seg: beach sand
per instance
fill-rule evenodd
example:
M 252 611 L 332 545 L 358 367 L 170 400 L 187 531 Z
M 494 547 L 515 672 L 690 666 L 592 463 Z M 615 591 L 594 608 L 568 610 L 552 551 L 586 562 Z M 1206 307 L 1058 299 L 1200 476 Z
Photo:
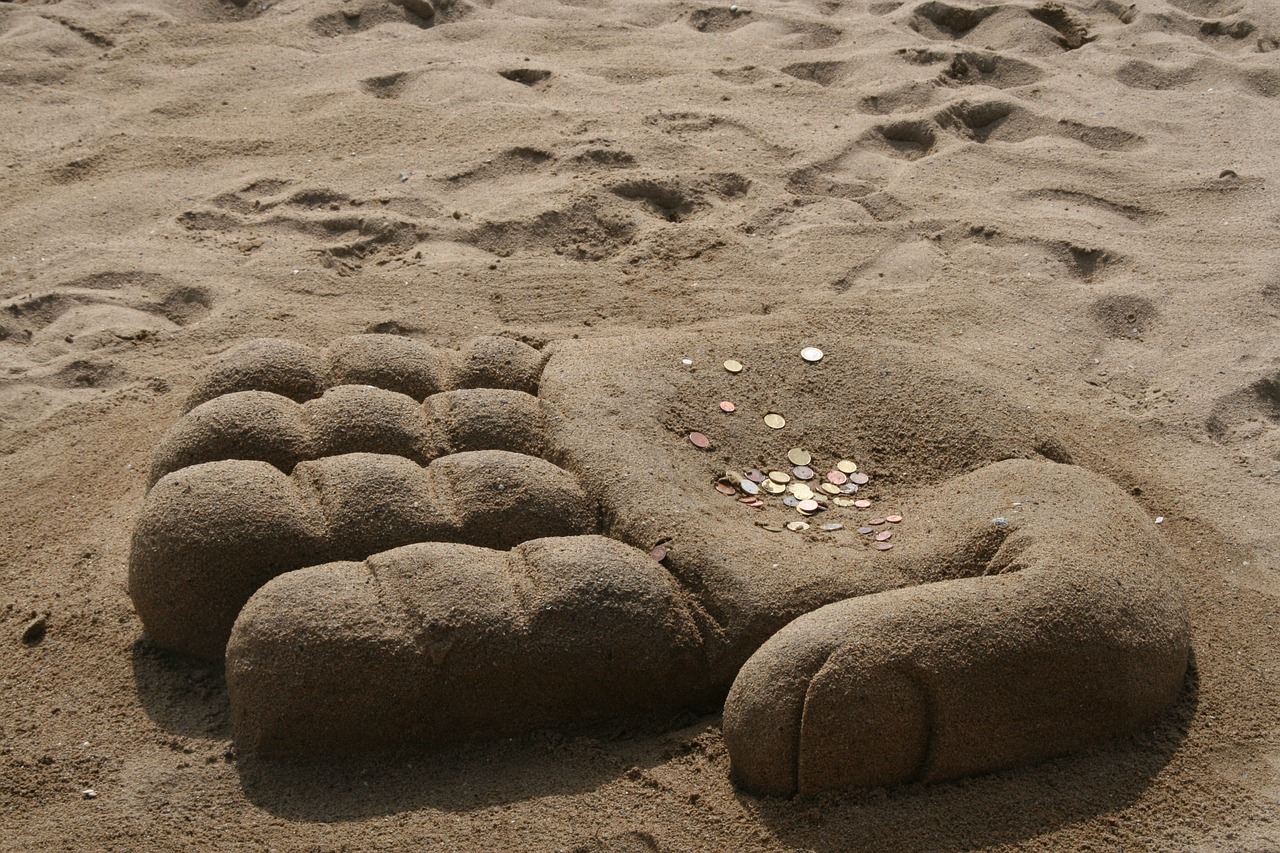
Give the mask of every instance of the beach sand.
M 1272 0 L 1172 0 L 967 4 L 854 0 L 724 3 L 516 0 L 444 3 L 429 20 L 387 0 L 0 2 L 0 848 L 16 850 L 913 850 L 1272 851 L 1280 849 L 1280 289 L 1280 4 Z M 748 795 L 732 786 L 720 716 L 712 709 L 410 753 L 269 766 L 235 752 L 222 670 L 161 651 L 147 640 L 125 589 L 130 537 L 147 491 L 152 449 L 183 412 L 183 400 L 215 356 L 252 337 L 286 337 L 318 348 L 343 335 L 380 331 L 452 349 L 479 335 L 509 336 L 539 347 L 561 339 L 659 345 L 670 334 L 738 335 L 756 349 L 755 323 L 771 349 L 796 352 L 840 331 L 839 358 L 890 340 L 921 351 L 940 371 L 979 372 L 1005 404 L 1047 422 L 1074 461 L 1127 490 L 1168 545 L 1191 606 L 1193 663 L 1176 704 L 1146 731 L 1062 759 L 967 779 L 786 800 Z M 852 369 L 858 399 L 872 407 L 883 375 Z M 600 382 L 642 389 L 602 357 Z M 817 427 L 836 435 L 852 412 L 825 415 Z

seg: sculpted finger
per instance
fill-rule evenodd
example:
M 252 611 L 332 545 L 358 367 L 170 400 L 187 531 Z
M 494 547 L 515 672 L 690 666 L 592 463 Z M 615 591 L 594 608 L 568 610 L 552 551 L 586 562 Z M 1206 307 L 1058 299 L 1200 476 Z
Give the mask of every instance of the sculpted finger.
M 1040 506 L 1020 523 L 976 571 L 1000 573 L 940 581 L 835 603 L 797 619 L 764 644 L 741 669 L 726 701 L 724 731 L 736 777 L 750 791 L 786 795 L 839 787 L 942 780 L 1051 758 L 1137 730 L 1170 704 L 1180 686 L 1189 654 L 1188 617 L 1180 589 L 1163 564 L 1168 554 L 1113 485 L 1069 467 L 1007 461 L 957 481 L 957 498 L 978 503 L 994 494 L 1038 494 Z M 921 567 L 922 575 L 964 568 L 962 560 L 948 566 Z
M 128 591 L 150 637 L 162 647 L 208 658 L 221 657 L 236 613 L 256 588 L 282 572 L 336 560 L 355 559 L 410 543 L 444 539 L 502 549 L 536 537 L 594 532 L 597 510 L 569 473 L 541 459 L 505 451 L 487 450 L 443 456 L 424 468 L 403 457 L 373 454 L 348 454 L 299 463 L 290 476 L 263 462 L 230 460 L 186 467 L 162 478 L 148 495 L 131 544 Z
M 397 335 L 369 334 L 337 339 L 323 352 L 285 339 L 259 339 L 234 347 L 209 369 L 187 398 L 188 410 L 217 397 L 241 391 L 267 391 L 300 402 L 320 396 L 325 389 L 343 385 L 368 385 L 401 393 L 420 401 L 443 390 L 490 387 L 536 393 L 543 362 L 542 354 L 527 345 L 506 338 L 482 337 L 474 339 L 460 353 L 438 349 Z
M 420 403 L 406 395 L 366 385 L 346 385 L 333 388 L 301 404 L 281 395 L 262 391 L 240 391 L 216 397 L 185 414 L 161 441 L 154 455 L 151 482 L 183 467 L 227 459 L 261 460 L 289 473 L 298 462 L 329 456 L 360 452 L 399 455 L 424 465 L 446 454 L 498 448 L 540 457 L 547 452 L 544 412 L 537 398 L 520 391 L 484 388 L 437 392 Z
M 667 573 L 641 552 L 600 536 L 531 540 L 507 552 L 443 543 L 416 544 L 373 556 L 361 563 L 335 563 L 283 574 L 257 592 L 240 613 L 227 649 L 227 676 L 236 739 L 241 748 L 262 753 L 327 752 L 409 742 L 432 743 L 508 734 L 538 726 L 580 723 L 625 713 L 679 707 L 707 694 L 700 638 L 682 593 Z

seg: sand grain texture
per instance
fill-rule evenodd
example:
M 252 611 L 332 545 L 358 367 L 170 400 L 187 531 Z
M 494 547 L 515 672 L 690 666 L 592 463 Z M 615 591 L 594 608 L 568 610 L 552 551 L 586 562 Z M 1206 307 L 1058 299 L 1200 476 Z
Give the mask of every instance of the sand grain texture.
M 780 2 L 729 4 L 522 0 L 401 5 L 381 0 L 167 3 L 68 0 L 0 3 L 0 462 L 5 523 L 0 533 L 0 823 L 6 849 L 213 849 L 860 850 L 1272 850 L 1280 848 L 1280 581 L 1280 348 L 1280 209 L 1275 196 L 1280 128 L 1280 5 L 1266 0 L 1115 3 Z M 1153 536 L 1190 598 L 1192 665 L 1175 705 L 1139 734 L 1039 765 L 955 781 L 788 800 L 753 797 L 732 787 L 721 716 L 695 709 L 417 753 L 371 754 L 319 765 L 236 755 L 222 669 L 169 654 L 147 641 L 126 592 L 130 536 L 145 507 L 155 448 L 188 408 L 226 389 L 198 389 L 198 375 L 236 344 L 259 337 L 299 341 L 298 379 L 276 403 L 280 423 L 309 423 L 283 451 L 289 463 L 335 447 L 364 400 L 321 394 L 329 385 L 399 376 L 392 359 L 373 359 L 381 373 L 333 374 L 332 342 L 361 332 L 405 337 L 445 353 L 498 337 L 516 366 L 529 346 L 552 359 L 569 341 L 585 355 L 541 382 L 592 383 L 613 422 L 646 411 L 625 443 L 556 434 L 558 412 L 543 413 L 569 467 L 625 473 L 684 453 L 708 486 L 689 506 L 639 512 L 618 529 L 657 541 L 682 529 L 678 508 L 731 530 L 741 508 L 711 491 L 712 463 L 682 438 L 697 428 L 722 452 L 855 445 L 866 461 L 931 458 L 937 470 L 878 471 L 890 495 L 1010 456 L 1070 461 L 1113 483 L 1151 527 L 1092 521 L 1079 546 L 1115 548 Z M 733 418 L 772 408 L 788 415 L 787 434 L 757 442 L 698 394 L 680 356 L 707 372 L 729 357 L 744 361 Z M 414 393 L 458 395 L 494 385 L 484 358 L 453 360 Z M 477 435 L 419 434 L 408 422 L 396 441 L 426 458 Z M 834 392 L 797 357 L 810 344 L 854 381 Z M 983 446 L 964 425 L 995 418 L 1016 447 Z M 946 394 L 912 379 L 910 363 L 959 379 Z M 352 563 L 332 562 L 327 581 L 334 596 L 351 594 Z M 651 351 L 643 378 L 619 369 L 612 352 Z M 940 497 L 913 506 L 939 525 L 955 520 Z M 476 397 L 437 398 L 461 423 Z M 649 491 L 662 493 L 680 478 L 659 469 Z M 744 519 L 743 553 L 765 536 Z M 894 432 L 904 411 L 921 427 Z

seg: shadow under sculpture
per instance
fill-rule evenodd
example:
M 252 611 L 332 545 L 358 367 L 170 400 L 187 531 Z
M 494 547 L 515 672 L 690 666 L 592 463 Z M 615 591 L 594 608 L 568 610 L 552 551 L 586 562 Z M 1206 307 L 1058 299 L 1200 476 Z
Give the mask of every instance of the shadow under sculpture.
M 725 695 L 724 734 L 736 782 L 750 792 L 775 795 L 954 778 L 1059 756 L 1140 729 L 1173 703 L 1190 654 L 1188 616 L 1169 553 L 1140 509 L 1112 483 L 1079 467 L 1046 460 L 1065 454 L 1031 414 L 995 397 L 975 374 L 944 371 L 928 353 L 899 343 L 832 339 L 827 352 L 858 351 L 856 373 L 883 377 L 871 392 L 835 357 L 815 367 L 777 352 L 758 327 L 747 337 L 726 328 L 644 341 L 612 339 L 556 344 L 541 352 L 507 339 L 483 338 L 454 353 L 390 335 L 354 335 L 321 352 L 286 341 L 253 341 L 228 353 L 193 391 L 190 410 L 161 443 L 130 556 L 129 591 L 148 634 L 161 647 L 214 660 L 224 654 L 236 743 L 260 754 L 311 754 L 405 743 L 431 744 L 708 704 Z M 849 531 L 804 536 L 770 533 L 752 524 L 752 511 L 709 489 L 720 470 L 780 459 L 797 443 L 833 460 L 855 452 L 877 472 L 878 498 L 904 514 L 892 552 L 873 551 Z M 767 402 L 777 387 L 792 388 L 811 421 L 780 436 L 746 413 L 718 421 L 713 448 L 699 455 L 683 438 L 727 394 Z M 736 378 L 718 370 L 717 353 L 727 348 L 756 369 Z M 717 369 L 669 369 L 685 355 Z M 646 553 L 659 542 L 670 548 L 662 564 Z M 819 425 L 847 423 L 836 436 Z

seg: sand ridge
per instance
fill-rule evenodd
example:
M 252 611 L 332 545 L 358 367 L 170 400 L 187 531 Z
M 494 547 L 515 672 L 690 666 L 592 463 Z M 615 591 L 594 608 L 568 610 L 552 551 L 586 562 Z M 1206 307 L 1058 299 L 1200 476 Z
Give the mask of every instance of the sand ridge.
M 1275 509 L 1275 179 L 1276 9 L 1274 3 L 742 3 L 442 4 L 429 27 L 388 2 L 129 4 L 69 0 L 0 4 L 3 211 L 0 250 L 0 462 L 9 485 L 5 536 L 5 814 L 22 848 L 203 845 L 366 848 L 384 844 L 537 849 L 1269 849 L 1276 846 Z M 535 346 L 615 337 L 642 347 L 676 328 L 712 335 L 728 323 L 734 336 L 785 354 L 808 344 L 856 354 L 861 336 L 921 350 L 952 372 L 978 371 L 1011 409 L 1038 417 L 1071 460 L 1113 481 L 1145 510 L 1191 597 L 1193 667 L 1174 710 L 1141 735 L 1069 758 L 960 783 L 827 797 L 812 807 L 735 794 L 718 716 L 651 721 L 415 756 L 289 770 L 235 758 L 221 675 L 148 646 L 125 592 L 128 536 L 144 503 L 152 449 L 181 414 L 197 372 L 238 341 L 285 336 L 317 349 L 356 332 L 399 333 L 441 349 L 493 334 Z M 918 393 L 875 372 L 854 373 L 860 408 L 831 407 L 816 420 L 828 436 L 882 404 Z M 582 374 L 631 406 L 605 347 Z M 707 426 L 673 406 L 659 434 Z M 675 366 L 654 357 L 647 370 L 678 381 Z M 657 518 L 635 532 L 666 535 Z

